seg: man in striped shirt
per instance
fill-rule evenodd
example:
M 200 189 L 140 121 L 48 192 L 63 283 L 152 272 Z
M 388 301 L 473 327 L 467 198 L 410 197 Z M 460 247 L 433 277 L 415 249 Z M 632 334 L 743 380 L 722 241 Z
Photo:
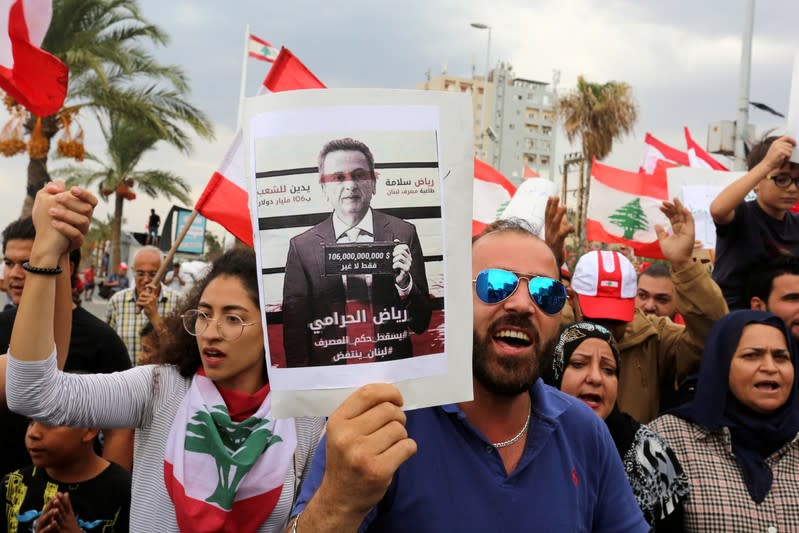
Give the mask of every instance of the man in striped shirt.
M 161 264 L 161 252 L 157 247 L 145 246 L 138 251 L 134 257 L 133 263 L 135 287 L 120 291 L 109 299 L 107 320 L 109 325 L 115 329 L 127 347 L 132 363 L 136 365 L 136 356 L 141 350 L 141 330 L 145 324 L 152 323 L 157 332 L 163 327 L 163 318 L 173 312 L 177 305 L 179 293 L 171 290 L 162 284 L 158 287 L 153 287 L 152 282 Z

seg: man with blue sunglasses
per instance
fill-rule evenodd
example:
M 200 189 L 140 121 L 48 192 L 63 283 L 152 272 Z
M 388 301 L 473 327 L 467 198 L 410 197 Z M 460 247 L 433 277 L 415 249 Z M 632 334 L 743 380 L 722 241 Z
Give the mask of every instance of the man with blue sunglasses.
M 472 244 L 473 310 L 473 401 L 402 412 L 402 394 L 391 384 L 371 384 L 357 390 L 332 414 L 295 507 L 288 531 L 432 531 L 501 531 L 644 532 L 649 530 L 628 484 L 619 455 L 604 423 L 579 401 L 544 384 L 540 376 L 549 363 L 559 331 L 560 313 L 565 301 L 565 291 L 558 279 L 558 266 L 550 249 L 522 221 L 497 221 Z

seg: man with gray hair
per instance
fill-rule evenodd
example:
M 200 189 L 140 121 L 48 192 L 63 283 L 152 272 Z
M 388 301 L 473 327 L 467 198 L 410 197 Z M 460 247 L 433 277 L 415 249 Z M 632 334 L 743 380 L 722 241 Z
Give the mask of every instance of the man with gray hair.
M 163 285 L 155 286 L 152 283 L 162 261 L 160 250 L 153 246 L 145 246 L 138 250 L 133 259 L 134 287 L 122 290 L 113 295 L 109 301 L 107 319 L 109 325 L 115 329 L 127 347 L 132 363 L 136 365 L 136 357 L 141 349 L 140 331 L 146 323 L 152 323 L 157 332 L 163 325 L 163 317 L 171 313 L 177 306 L 179 294 Z

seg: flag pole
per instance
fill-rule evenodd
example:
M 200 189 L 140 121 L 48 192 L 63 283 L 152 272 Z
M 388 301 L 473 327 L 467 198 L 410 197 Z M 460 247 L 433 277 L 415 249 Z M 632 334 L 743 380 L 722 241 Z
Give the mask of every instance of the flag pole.
M 198 214 L 198 210 L 194 209 L 187 218 L 182 229 L 176 238 L 167 254 L 164 258 L 156 274 L 152 283 L 155 287 L 159 286 L 164 276 L 176 253 L 177 249 L 184 239 Z
M 243 121 L 243 103 L 246 95 L 247 70 L 250 33 L 250 26 L 248 23 L 245 28 L 245 34 L 243 51 L 241 73 L 240 88 L 240 92 L 237 117 L 237 122 L 236 124 L 237 128 L 241 128 Z

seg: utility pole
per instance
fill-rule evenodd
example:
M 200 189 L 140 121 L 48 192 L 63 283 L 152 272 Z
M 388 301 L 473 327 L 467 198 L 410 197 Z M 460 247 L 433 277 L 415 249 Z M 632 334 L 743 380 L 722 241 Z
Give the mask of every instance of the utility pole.
M 752 38 L 753 38 L 754 4 L 754 0 L 745 0 L 744 29 L 742 43 L 741 61 L 739 75 L 739 91 L 734 146 L 734 170 L 742 170 L 746 168 L 745 143 L 748 124 L 749 91 L 750 83 Z

